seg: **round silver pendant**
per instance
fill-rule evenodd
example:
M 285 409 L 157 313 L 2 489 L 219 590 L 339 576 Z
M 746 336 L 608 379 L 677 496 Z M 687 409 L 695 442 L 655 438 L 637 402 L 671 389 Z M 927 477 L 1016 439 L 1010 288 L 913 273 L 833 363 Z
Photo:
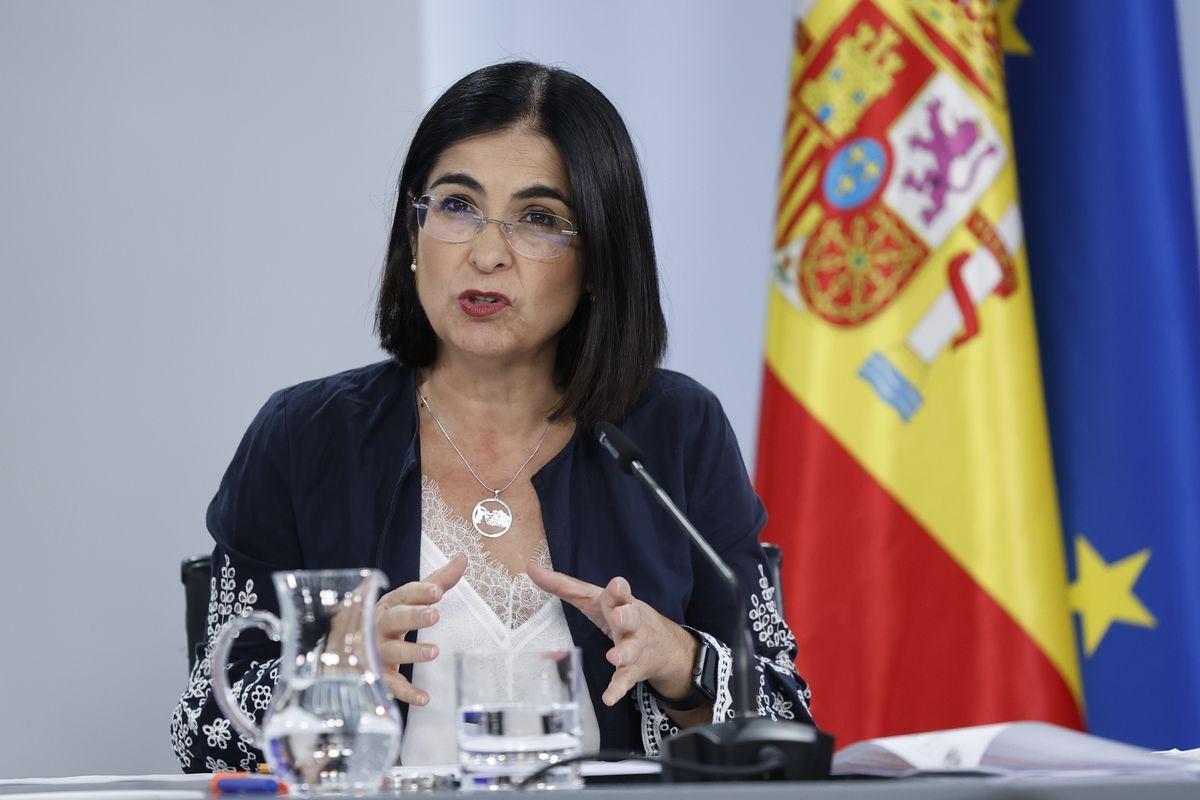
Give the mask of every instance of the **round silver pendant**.
M 482 499 L 475 505 L 472 515 L 472 522 L 475 529 L 480 535 L 489 538 L 497 538 L 503 536 L 510 529 L 513 517 L 510 507 L 501 499 L 495 497 Z

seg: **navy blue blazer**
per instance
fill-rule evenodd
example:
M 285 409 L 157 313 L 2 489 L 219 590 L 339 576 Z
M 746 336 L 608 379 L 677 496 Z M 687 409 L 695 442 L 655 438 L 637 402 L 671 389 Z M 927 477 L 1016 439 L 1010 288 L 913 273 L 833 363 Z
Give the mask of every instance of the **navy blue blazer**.
M 173 746 L 184 770 L 254 769 L 262 756 L 231 729 L 210 697 L 211 638 L 229 617 L 254 607 L 279 612 L 270 574 L 279 570 L 378 566 L 395 587 L 420 578 L 421 484 L 419 429 L 413 370 L 388 360 L 275 392 L 251 423 L 208 509 L 207 524 L 215 543 L 208 629 L 188 685 L 172 719 Z M 719 653 L 715 718 L 730 714 L 731 611 L 724 586 L 646 489 L 622 471 L 586 430 L 579 428 L 566 446 L 533 477 L 554 569 L 601 586 L 618 574 L 628 579 L 634 594 L 666 617 L 699 631 Z M 647 468 L 736 573 L 747 598 L 756 650 L 759 714 L 772 718 L 808 720 L 808 688 L 795 669 L 796 643 L 783 620 L 767 577 L 767 563 L 758 538 L 767 516 L 750 483 L 732 430 L 716 397 L 690 377 L 659 369 L 642 397 L 618 426 L 642 447 Z M 602 747 L 655 754 L 674 726 L 642 684 L 611 708 L 599 700 L 614 671 L 604 656 L 612 642 L 577 610 L 564 603 L 567 626 L 583 655 L 583 667 L 598 721 Z M 278 675 L 278 646 L 248 630 L 235 643 L 230 674 L 243 707 L 261 719 Z

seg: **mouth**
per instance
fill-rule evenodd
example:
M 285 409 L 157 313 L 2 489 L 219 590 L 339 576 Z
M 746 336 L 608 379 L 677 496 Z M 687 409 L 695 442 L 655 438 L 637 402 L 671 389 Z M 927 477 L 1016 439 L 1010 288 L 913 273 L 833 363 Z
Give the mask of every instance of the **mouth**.
M 510 299 L 502 293 L 481 291 L 473 289 L 469 289 L 459 294 L 457 298 L 460 306 L 464 312 L 473 317 L 485 317 L 498 313 L 511 305 Z

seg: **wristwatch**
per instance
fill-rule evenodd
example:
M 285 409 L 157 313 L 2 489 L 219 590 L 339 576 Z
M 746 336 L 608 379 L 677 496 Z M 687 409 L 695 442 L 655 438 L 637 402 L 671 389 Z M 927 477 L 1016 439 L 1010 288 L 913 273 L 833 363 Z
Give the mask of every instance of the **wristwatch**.
M 692 672 L 692 684 L 690 693 L 682 698 L 668 698 L 657 691 L 648 680 L 645 687 L 660 705 L 673 710 L 683 711 L 692 710 L 714 700 L 717 686 L 717 653 L 708 643 L 706 639 L 690 628 L 683 626 L 697 641 L 698 645 L 697 653 Z

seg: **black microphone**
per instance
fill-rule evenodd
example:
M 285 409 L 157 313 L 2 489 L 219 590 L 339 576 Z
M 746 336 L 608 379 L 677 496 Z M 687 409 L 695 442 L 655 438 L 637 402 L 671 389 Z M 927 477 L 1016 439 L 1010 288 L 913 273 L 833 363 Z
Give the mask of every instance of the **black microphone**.
M 776 764 L 764 769 L 764 777 L 789 780 L 825 778 L 829 776 L 833 743 L 832 737 L 809 724 L 776 722 L 758 717 L 756 700 L 757 683 L 752 665 L 753 651 L 746 596 L 736 575 L 644 467 L 644 457 L 632 440 L 613 424 L 604 421 L 595 426 L 596 440 L 617 462 L 623 471 L 639 479 L 690 538 L 693 544 L 717 573 L 729 591 L 734 622 L 734 639 L 729 643 L 733 656 L 733 721 L 687 728 L 665 742 L 666 756 L 686 761 L 734 766 Z M 703 775 L 664 762 L 662 776 L 664 781 L 722 780 L 711 775 Z M 724 779 L 746 780 L 744 772 Z
M 610 454 L 618 463 L 623 471 L 633 476 L 634 472 L 633 462 L 640 464 L 645 461 L 642 453 L 632 441 L 616 426 L 607 422 L 603 422 L 596 426 L 597 440 Z
M 732 650 L 736 680 L 733 690 L 732 706 L 736 717 L 757 717 L 756 705 L 752 705 L 754 674 L 751 667 L 753 647 L 751 643 L 747 602 L 735 574 L 644 467 L 644 458 L 637 446 L 613 424 L 604 422 L 596 426 L 597 441 L 618 463 L 623 471 L 638 478 L 654 495 L 658 501 L 690 537 L 694 546 L 698 548 L 718 574 L 729 591 L 736 624 L 734 641 L 729 643 Z

